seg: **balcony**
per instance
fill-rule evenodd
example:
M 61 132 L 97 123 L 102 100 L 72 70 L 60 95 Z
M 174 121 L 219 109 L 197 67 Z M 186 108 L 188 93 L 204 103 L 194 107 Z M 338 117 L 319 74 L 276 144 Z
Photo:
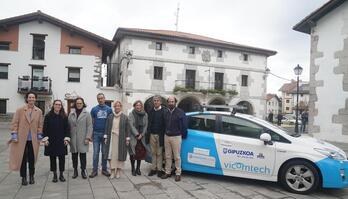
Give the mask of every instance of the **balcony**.
M 210 93 L 214 94 L 220 94 L 224 96 L 227 93 L 231 95 L 237 95 L 238 93 L 236 90 L 237 85 L 235 84 L 228 84 L 217 82 L 204 82 L 200 81 L 182 80 L 176 80 L 175 83 L 174 93 L 177 92 L 200 92 L 204 94 Z
M 52 93 L 51 86 L 52 88 L 52 80 L 48 77 L 44 77 L 40 78 L 37 76 L 33 76 L 32 78 L 29 76 L 21 76 L 23 77 L 18 77 L 18 91 L 16 92 L 24 94 L 28 92 L 28 91 L 32 91 L 38 94 L 47 95 L 51 95 Z

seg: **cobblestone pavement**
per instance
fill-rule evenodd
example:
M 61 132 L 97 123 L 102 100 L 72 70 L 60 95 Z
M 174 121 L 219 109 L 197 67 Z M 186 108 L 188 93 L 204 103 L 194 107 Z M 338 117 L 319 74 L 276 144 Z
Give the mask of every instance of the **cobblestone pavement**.
M 41 147 L 40 156 L 36 168 L 36 181 L 35 185 L 21 186 L 18 172 L 9 172 L 8 167 L 9 151 L 5 143 L 9 137 L 7 125 L 0 125 L 0 199 L 68 199 L 110 199 L 119 198 L 132 199 L 143 198 L 160 199 L 171 198 L 184 199 L 197 198 L 201 199 L 208 198 L 221 198 L 238 199 L 243 198 L 252 199 L 273 198 L 278 199 L 301 198 L 305 199 L 310 198 L 348 198 L 348 188 L 339 190 L 326 189 L 318 191 L 310 195 L 297 195 L 285 191 L 276 183 L 244 179 L 202 174 L 184 172 L 182 178 L 182 182 L 175 182 L 173 178 L 164 180 L 154 177 L 149 177 L 144 174 L 148 173 L 150 164 L 144 163 L 142 166 L 143 175 L 139 176 L 133 177 L 130 173 L 130 165 L 127 160 L 126 167 L 120 178 L 111 180 L 99 174 L 96 178 L 84 180 L 80 176 L 75 179 L 71 179 L 72 173 L 71 158 L 70 153 L 66 158 L 66 169 L 65 176 L 68 181 L 55 183 L 51 182 L 53 176 L 49 171 L 49 158 L 44 156 Z M 92 155 L 90 151 L 88 154 L 88 171 L 91 172 L 91 159 Z M 90 149 L 93 149 L 91 144 Z

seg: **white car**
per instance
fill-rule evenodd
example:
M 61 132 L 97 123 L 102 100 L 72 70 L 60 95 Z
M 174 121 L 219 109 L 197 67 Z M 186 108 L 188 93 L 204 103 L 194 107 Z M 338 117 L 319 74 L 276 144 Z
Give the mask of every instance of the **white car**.
M 182 165 L 183 170 L 213 174 L 279 182 L 288 190 L 295 193 L 306 194 L 311 192 L 320 187 L 327 188 L 344 188 L 348 186 L 348 163 L 346 155 L 342 150 L 328 143 L 308 136 L 298 135 L 290 135 L 284 130 L 265 121 L 254 116 L 236 113 L 211 111 L 199 112 L 187 113 L 188 119 L 188 131 L 187 138 L 183 140 L 181 153 Z

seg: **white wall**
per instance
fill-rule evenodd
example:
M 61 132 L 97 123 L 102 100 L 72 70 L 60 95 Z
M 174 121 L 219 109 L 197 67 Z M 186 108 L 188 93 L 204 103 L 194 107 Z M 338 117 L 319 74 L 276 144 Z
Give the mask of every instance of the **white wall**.
M 338 66 L 339 62 L 338 58 L 334 58 L 335 52 L 343 50 L 344 44 L 344 40 L 348 37 L 347 33 L 343 34 L 347 28 L 347 23 L 345 28 L 344 26 L 344 22 L 348 17 L 348 3 L 346 2 L 339 7 L 329 13 L 318 21 L 316 26 L 312 34 L 319 37 L 317 48 L 318 51 L 323 53 L 324 57 L 315 59 L 315 65 L 319 65 L 319 70 L 315 77 L 316 80 L 323 80 L 323 86 L 316 87 L 316 92 L 318 101 L 315 102 L 315 106 L 318 110 L 318 114 L 313 116 L 314 126 L 320 126 L 320 133 L 313 133 L 314 136 L 320 138 L 333 141 L 348 142 L 348 135 L 342 135 L 342 124 L 337 123 L 333 123 L 333 116 L 338 114 L 340 109 L 345 108 L 345 101 L 348 97 L 348 92 L 344 92 L 342 87 L 343 83 L 343 75 L 333 74 L 334 67 Z M 311 82 L 311 86 L 316 83 L 315 82 Z M 345 121 L 346 125 L 348 121 Z

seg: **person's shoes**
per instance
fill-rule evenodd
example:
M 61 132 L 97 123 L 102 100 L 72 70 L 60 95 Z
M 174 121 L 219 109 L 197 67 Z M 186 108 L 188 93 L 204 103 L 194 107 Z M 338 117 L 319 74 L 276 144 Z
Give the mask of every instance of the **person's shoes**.
M 102 174 L 107 177 L 109 177 L 111 174 L 106 170 L 102 170 Z
M 59 178 L 59 179 L 61 182 L 65 182 L 66 180 L 64 177 L 63 172 L 61 172 Z
M 175 180 L 176 182 L 181 181 L 181 175 L 175 175 Z
M 119 179 L 120 177 L 120 170 L 117 170 L 116 173 L 116 178 Z
M 148 175 L 148 176 L 152 176 L 157 174 L 157 170 L 151 170 Z
M 78 177 L 78 173 L 77 169 L 74 169 L 74 174 L 73 172 L 72 178 L 74 179 Z
M 86 170 L 82 170 L 81 173 L 81 175 L 83 179 L 87 179 L 87 175 Z
M 172 176 L 170 175 L 172 174 L 168 174 L 166 173 L 162 175 L 161 178 L 162 179 L 166 179 Z
M 164 172 L 162 171 L 158 171 L 157 173 L 157 177 L 161 178 L 162 176 L 163 174 L 164 176 Z
M 141 173 L 140 168 L 137 168 L 135 172 L 136 172 L 136 175 L 141 175 Z
M 136 176 L 136 172 L 133 168 L 131 172 L 133 176 Z
M 97 171 L 92 171 L 92 172 L 89 176 L 89 178 L 93 178 L 97 176 L 98 175 Z
M 113 172 L 111 172 L 111 174 L 109 178 L 110 179 L 114 179 L 115 177 L 115 173 Z
M 29 184 L 34 184 L 35 182 L 34 177 L 35 176 L 31 175 L 29 177 Z
M 28 182 L 26 177 L 22 177 L 22 185 L 24 186 L 28 185 Z
M 57 177 L 57 173 L 55 172 L 54 171 L 53 176 L 52 182 L 57 183 L 58 181 Z

